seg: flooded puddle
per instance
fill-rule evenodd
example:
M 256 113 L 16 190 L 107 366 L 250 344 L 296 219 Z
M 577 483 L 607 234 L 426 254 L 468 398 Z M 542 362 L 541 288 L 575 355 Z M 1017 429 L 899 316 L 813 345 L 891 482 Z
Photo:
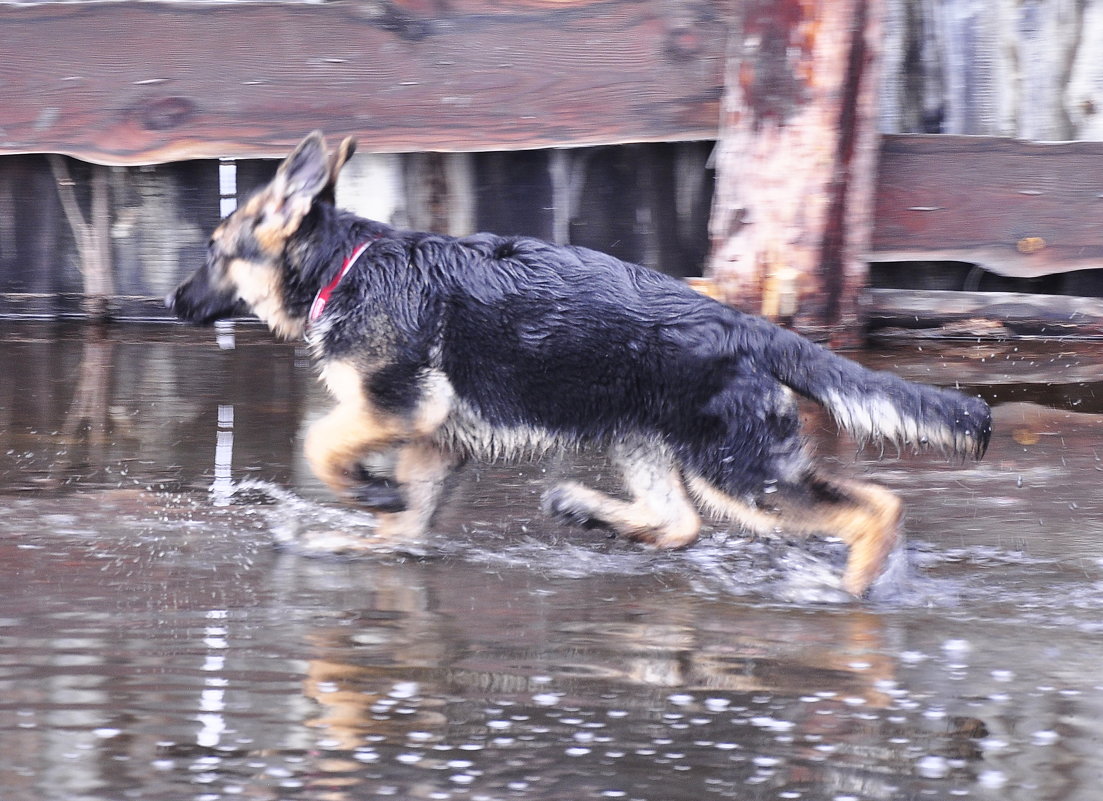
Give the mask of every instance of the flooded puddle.
M 1103 710 L 1103 346 L 957 344 L 887 347 L 860 354 L 869 365 L 981 392 L 995 405 L 995 434 L 986 460 L 963 469 L 933 456 L 859 454 L 813 415 L 820 452 L 840 470 L 867 475 L 900 492 L 908 506 L 908 546 L 870 603 L 842 603 L 832 584 L 844 557 L 833 543 L 752 540 L 718 526 L 686 552 L 655 554 L 593 532 L 565 530 L 539 513 L 539 494 L 549 481 L 578 472 L 602 482 L 600 457 L 466 468 L 457 478 L 430 539 L 415 551 L 324 558 L 286 540 L 304 530 L 369 531 L 371 516 L 334 503 L 300 459 L 302 431 L 326 406 L 302 352 L 247 327 L 218 333 L 163 327 L 107 330 L 10 323 L 0 329 L 0 745 L 0 794 L 5 800 L 232 799 L 635 799 L 685 801 L 708 799 L 1095 799 L 1103 761 L 1097 722 Z

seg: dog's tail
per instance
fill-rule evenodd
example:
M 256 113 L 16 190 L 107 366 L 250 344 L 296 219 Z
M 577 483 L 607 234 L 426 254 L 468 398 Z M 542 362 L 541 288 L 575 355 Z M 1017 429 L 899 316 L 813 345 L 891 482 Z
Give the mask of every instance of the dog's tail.
M 991 414 L 988 405 L 981 398 L 968 396 L 958 391 L 911 383 L 890 373 L 869 370 L 787 330 L 777 328 L 770 340 L 767 363 L 777 379 L 798 393 L 823 405 L 841 426 L 862 442 L 887 440 L 899 446 L 917 448 L 933 447 L 955 454 L 981 459 L 987 448 L 991 431 Z

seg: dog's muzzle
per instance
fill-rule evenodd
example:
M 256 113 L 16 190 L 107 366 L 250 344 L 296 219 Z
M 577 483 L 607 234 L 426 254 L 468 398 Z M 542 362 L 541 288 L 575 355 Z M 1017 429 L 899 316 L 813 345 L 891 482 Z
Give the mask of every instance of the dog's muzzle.
M 222 289 L 212 286 L 201 271 L 188 279 L 165 298 L 165 306 L 174 312 L 177 318 L 193 324 L 208 325 L 218 320 L 239 315 L 248 310 L 233 290 Z

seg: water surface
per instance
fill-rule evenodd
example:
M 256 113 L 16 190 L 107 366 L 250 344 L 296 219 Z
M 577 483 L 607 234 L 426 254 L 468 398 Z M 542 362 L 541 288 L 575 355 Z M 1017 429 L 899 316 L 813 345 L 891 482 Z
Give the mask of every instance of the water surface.
M 985 461 L 965 466 L 934 456 L 862 453 L 810 411 L 819 450 L 841 472 L 870 477 L 900 492 L 908 506 L 908 545 L 870 602 L 847 603 L 836 590 L 843 554 L 834 543 L 755 540 L 716 524 L 698 545 L 678 553 L 650 553 L 601 534 L 560 528 L 537 510 L 546 483 L 577 473 L 598 485 L 609 479 L 599 454 L 513 465 L 472 465 L 459 475 L 428 543 L 407 552 L 324 558 L 278 541 L 307 532 L 370 532 L 371 516 L 333 502 L 299 457 L 303 427 L 327 407 L 301 350 L 255 329 L 216 332 L 168 327 L 107 329 L 9 323 L 0 331 L 0 779 L 1 797 L 15 801 L 154 799 L 622 799 L 697 801 L 704 799 L 1096 799 L 1103 764 L 1098 722 L 1103 711 L 1103 461 L 1103 349 L 1098 346 L 956 344 L 882 348 L 857 355 L 868 364 L 919 380 L 966 386 L 995 403 L 995 435 Z

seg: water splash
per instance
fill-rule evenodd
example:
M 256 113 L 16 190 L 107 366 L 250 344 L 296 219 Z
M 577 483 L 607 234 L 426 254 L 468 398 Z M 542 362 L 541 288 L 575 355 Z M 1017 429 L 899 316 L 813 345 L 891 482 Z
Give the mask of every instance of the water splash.
M 349 507 L 340 507 L 311 501 L 273 483 L 260 480 L 244 480 L 236 484 L 232 493 L 235 503 L 257 504 L 267 520 L 275 544 L 289 551 L 304 556 L 327 557 L 339 556 L 346 557 L 398 553 L 423 556 L 426 548 L 420 543 L 398 542 L 380 537 L 378 533 L 378 518 L 370 512 Z

